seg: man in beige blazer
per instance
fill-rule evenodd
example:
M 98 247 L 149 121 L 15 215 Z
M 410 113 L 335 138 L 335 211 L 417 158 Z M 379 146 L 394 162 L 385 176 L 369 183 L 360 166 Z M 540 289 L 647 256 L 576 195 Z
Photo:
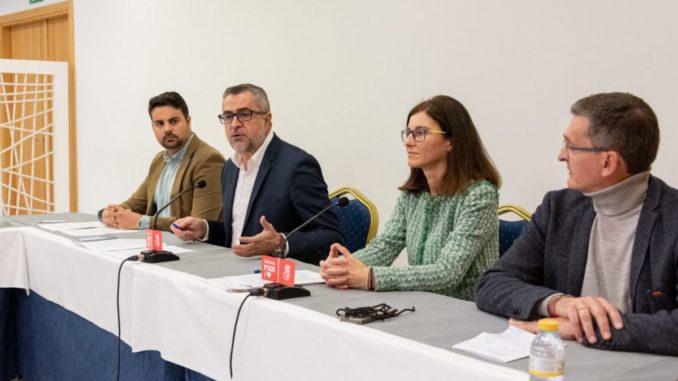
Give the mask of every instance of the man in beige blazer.
M 208 219 L 219 219 L 222 207 L 221 174 L 225 159 L 218 151 L 198 138 L 191 130 L 191 120 L 186 102 L 177 92 L 166 92 L 149 99 L 149 112 L 155 137 L 165 150 L 158 153 L 152 160 L 147 177 L 129 199 L 120 204 L 112 204 L 99 211 L 99 219 L 108 226 L 123 229 L 145 229 L 157 225 L 158 229 L 169 231 L 169 227 L 177 218 L 191 216 Z M 153 215 L 183 190 L 188 190 L 162 212 L 155 222 Z M 207 183 L 204 188 L 188 189 L 196 185 L 201 179 Z

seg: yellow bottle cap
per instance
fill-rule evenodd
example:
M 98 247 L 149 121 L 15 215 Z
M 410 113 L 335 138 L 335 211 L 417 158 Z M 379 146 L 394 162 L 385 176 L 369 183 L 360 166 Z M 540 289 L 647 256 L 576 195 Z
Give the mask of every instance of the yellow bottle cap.
M 538 320 L 538 329 L 541 331 L 558 331 L 559 327 L 559 324 L 557 320 L 552 318 L 547 318 L 543 319 Z

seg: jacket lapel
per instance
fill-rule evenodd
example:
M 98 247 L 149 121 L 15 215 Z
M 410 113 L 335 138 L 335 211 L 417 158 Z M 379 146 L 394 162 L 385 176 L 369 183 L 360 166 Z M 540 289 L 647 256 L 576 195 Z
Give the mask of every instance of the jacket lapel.
M 232 161 L 230 158 L 225 164 L 223 171 L 224 173 L 222 181 L 222 185 L 224 194 L 223 207 L 223 215 L 226 243 L 226 247 L 230 247 L 232 236 L 232 212 L 235 192 L 238 180 L 239 170 Z
M 646 199 L 641 211 L 637 226 L 632 253 L 630 275 L 629 279 L 630 283 L 630 291 L 632 302 L 633 307 L 637 299 L 638 285 L 641 275 L 641 271 L 644 266 L 648 256 L 651 237 L 657 218 L 657 209 L 660 197 L 660 187 L 655 178 L 651 176 L 649 182 Z M 650 278 L 648 281 L 652 283 Z M 651 284 L 647 285 L 651 288 Z
M 149 176 L 149 180 L 147 184 L 146 192 L 147 198 L 147 206 L 146 215 L 154 215 L 157 210 L 154 197 L 158 181 L 164 167 L 165 162 L 164 162 L 162 153 L 159 153 L 156 157 L 151 166 Z
M 181 162 L 174 181 L 170 195 L 170 199 L 176 196 L 181 190 L 182 185 L 184 182 L 184 177 L 194 155 L 200 142 L 196 134 L 194 135 L 188 147 L 183 160 Z M 170 206 L 172 212 L 171 215 L 176 216 L 181 216 L 181 197 Z M 195 184 L 186 184 L 186 189 L 194 185 Z
M 568 292 L 574 295 L 579 295 L 581 291 L 587 262 L 591 230 L 596 215 L 591 200 L 587 198 L 588 207 L 584 209 L 584 214 L 580 217 L 575 219 L 579 221 L 572 221 L 573 225 L 576 226 L 573 238 L 573 243 L 571 247 L 570 259 L 568 263 L 568 282 L 567 286 Z
M 280 140 L 275 133 L 265 153 L 257 175 L 249 201 L 243 227 L 243 231 L 245 231 L 252 217 L 251 215 L 253 208 L 253 206 L 257 199 L 267 176 L 272 167 L 280 146 Z

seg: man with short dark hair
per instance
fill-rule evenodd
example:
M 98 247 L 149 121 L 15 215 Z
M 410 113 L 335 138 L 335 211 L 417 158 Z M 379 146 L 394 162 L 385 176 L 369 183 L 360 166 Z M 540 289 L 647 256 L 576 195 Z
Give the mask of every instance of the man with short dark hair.
M 297 147 L 285 142 L 272 132 L 272 116 L 267 96 L 262 88 L 249 84 L 242 84 L 225 89 L 222 101 L 222 113 L 217 116 L 224 125 L 227 138 L 235 152 L 233 157 L 227 161 L 222 175 L 224 212 L 222 221 L 213 221 L 208 219 L 186 218 L 177 220 L 171 230 L 183 240 L 201 240 L 231 248 L 235 254 L 246 257 L 270 254 L 282 245 L 287 234 L 330 204 L 326 187 L 318 161 L 314 157 Z M 338 220 L 333 211 L 329 211 L 289 238 L 284 249 L 289 256 L 305 262 L 316 264 L 326 256 L 332 243 L 343 241 Z
M 477 288 L 476 303 L 481 310 L 511 318 L 510 323 L 533 332 L 537 330 L 535 319 L 547 316 L 559 318 L 561 336 L 596 348 L 678 355 L 678 191 L 650 174 L 651 165 L 656 156 L 659 143 L 659 127 L 654 111 L 641 99 L 626 93 L 602 93 L 581 99 L 572 106 L 573 119 L 565 131 L 563 145 L 557 159 L 565 162 L 569 171 L 568 189 L 548 193 L 523 233 L 508 251 L 482 278 Z
M 218 151 L 201 140 L 191 130 L 191 120 L 187 104 L 177 92 L 166 92 L 149 99 L 148 113 L 151 119 L 153 132 L 157 140 L 165 149 L 156 155 L 151 163 L 147 177 L 132 196 L 122 204 L 112 204 L 99 211 L 99 217 L 107 226 L 125 229 L 145 229 L 156 224 L 158 229 L 169 231 L 169 225 L 179 217 L 193 216 L 204 218 L 218 218 L 222 209 L 220 174 L 224 164 L 224 158 Z M 159 215 L 156 222 L 152 216 L 179 193 L 194 186 L 199 180 L 205 180 L 206 186 L 201 189 L 197 188 L 186 192 Z

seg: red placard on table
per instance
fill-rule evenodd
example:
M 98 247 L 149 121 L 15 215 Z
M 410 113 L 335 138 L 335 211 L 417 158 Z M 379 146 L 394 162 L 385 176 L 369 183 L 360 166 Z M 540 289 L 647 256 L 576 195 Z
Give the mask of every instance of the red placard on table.
M 290 287 L 294 287 L 295 275 L 295 269 L 296 263 L 293 261 L 285 259 L 268 256 L 261 256 L 261 271 L 262 279 L 273 282 L 282 284 Z
M 146 248 L 150 250 L 158 251 L 162 251 L 163 247 L 162 238 L 162 232 L 158 230 L 146 229 Z

